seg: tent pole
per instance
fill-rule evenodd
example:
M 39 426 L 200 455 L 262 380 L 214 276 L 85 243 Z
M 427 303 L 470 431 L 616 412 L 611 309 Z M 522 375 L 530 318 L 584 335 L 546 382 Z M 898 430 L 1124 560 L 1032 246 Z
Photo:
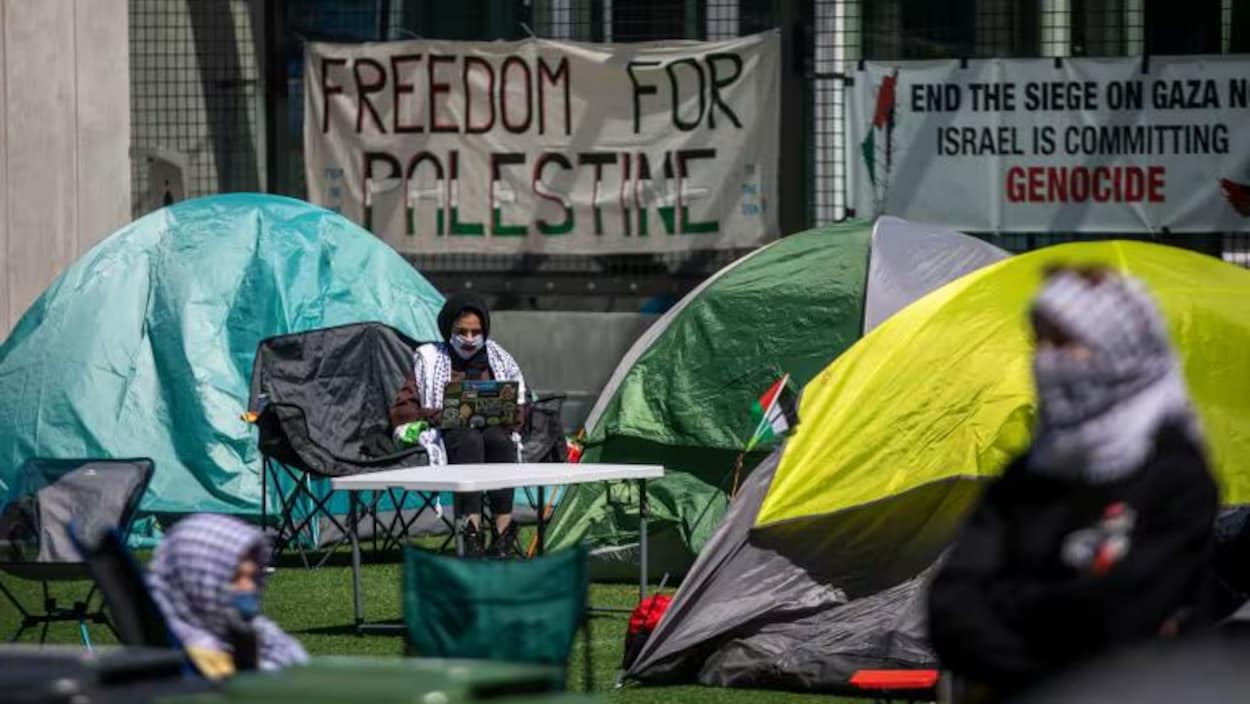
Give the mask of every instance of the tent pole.
M 639 598 L 640 602 L 646 598 L 648 557 L 647 522 L 648 509 L 647 486 L 647 479 L 640 479 L 639 506 L 640 510 L 639 514 L 640 522 L 639 526 L 640 534 L 640 587 Z

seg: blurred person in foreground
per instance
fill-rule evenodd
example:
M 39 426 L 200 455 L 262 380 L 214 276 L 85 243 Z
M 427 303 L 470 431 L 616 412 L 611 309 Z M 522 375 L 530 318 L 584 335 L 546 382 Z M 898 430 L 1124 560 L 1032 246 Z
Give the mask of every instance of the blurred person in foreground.
M 932 583 L 929 598 L 931 639 L 942 665 L 997 696 L 1019 689 L 1076 662 L 1131 643 L 1175 635 L 1204 621 L 1203 599 L 1218 490 L 1208 469 L 1203 436 L 1161 313 L 1141 283 L 1105 269 L 1060 267 L 1049 271 L 1029 315 L 1038 346 L 1033 361 L 1038 407 L 1033 443 L 986 491 Z
M 260 600 L 264 585 L 264 566 L 269 562 L 270 548 L 260 530 L 226 515 L 197 514 L 176 523 L 156 549 L 148 568 L 147 583 L 154 599 L 171 629 L 201 673 L 214 679 L 234 674 L 237 669 L 275 670 L 308 661 L 308 655 L 300 643 L 260 613 Z

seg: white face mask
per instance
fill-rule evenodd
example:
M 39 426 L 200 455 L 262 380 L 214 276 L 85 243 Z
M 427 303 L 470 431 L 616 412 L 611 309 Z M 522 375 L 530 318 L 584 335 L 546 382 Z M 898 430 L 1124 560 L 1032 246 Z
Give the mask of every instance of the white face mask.
M 451 348 L 463 359 L 468 359 L 475 355 L 482 347 L 485 342 L 485 337 L 481 335 L 471 338 L 458 334 L 451 337 Z

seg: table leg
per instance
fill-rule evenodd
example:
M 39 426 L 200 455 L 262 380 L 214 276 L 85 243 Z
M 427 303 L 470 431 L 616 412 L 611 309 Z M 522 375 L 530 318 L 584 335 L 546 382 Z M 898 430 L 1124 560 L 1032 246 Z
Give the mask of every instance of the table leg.
M 354 621 L 357 630 L 359 633 L 364 622 L 364 612 L 361 567 L 361 552 L 358 533 L 359 513 L 357 505 L 358 493 L 354 491 L 349 491 L 349 524 L 348 528 L 351 551 L 351 562 L 353 585 L 353 597 Z
M 537 489 L 537 502 L 538 506 L 537 517 L 537 549 L 536 554 L 544 554 L 545 550 L 545 522 L 544 518 L 545 508 L 545 487 L 540 485 Z
M 458 557 L 465 557 L 466 553 L 466 547 L 464 539 L 464 526 L 466 519 L 460 515 L 456 515 L 453 522 L 453 529 L 455 541 L 455 550 Z
M 640 496 L 639 512 L 640 524 L 640 589 L 639 598 L 640 602 L 646 598 L 646 594 L 648 579 L 647 573 L 648 569 L 648 545 L 647 522 L 649 507 L 647 495 L 647 483 L 645 479 L 639 480 Z

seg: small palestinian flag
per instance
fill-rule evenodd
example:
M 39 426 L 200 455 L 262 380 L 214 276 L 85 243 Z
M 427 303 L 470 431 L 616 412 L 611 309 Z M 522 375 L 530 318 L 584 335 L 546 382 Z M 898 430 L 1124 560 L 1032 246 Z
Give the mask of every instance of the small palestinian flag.
M 782 436 L 797 424 L 797 399 L 789 383 L 790 377 L 788 374 L 770 386 L 752 407 L 752 418 L 755 423 L 755 431 L 746 448 L 747 453 L 762 443 L 769 443 Z
M 875 106 L 872 121 L 860 146 L 862 157 L 866 166 L 867 174 L 879 201 L 883 198 L 893 160 L 893 133 L 895 125 L 896 91 L 899 71 L 895 70 L 892 74 L 885 76 L 877 89 Z M 883 152 L 883 158 L 878 156 L 878 152 Z

